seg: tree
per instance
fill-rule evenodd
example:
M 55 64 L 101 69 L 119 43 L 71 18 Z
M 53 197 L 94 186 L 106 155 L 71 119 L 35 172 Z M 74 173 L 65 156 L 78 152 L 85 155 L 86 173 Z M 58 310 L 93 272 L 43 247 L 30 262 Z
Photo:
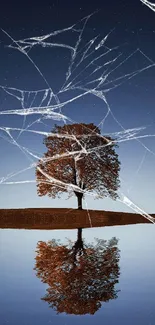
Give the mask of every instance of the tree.
M 78 203 L 78 209 L 82 209 L 82 200 L 84 193 L 93 193 L 97 198 L 109 196 L 113 199 L 117 199 L 117 190 L 119 187 L 119 179 L 120 163 L 115 149 L 116 145 L 115 141 L 110 137 L 102 136 L 98 127 L 93 124 L 70 124 L 72 125 L 55 126 L 53 133 L 49 134 L 44 140 L 47 150 L 42 159 L 39 160 L 36 169 L 36 174 L 38 194 L 39 196 L 48 195 L 53 198 L 60 195 L 63 192 L 68 192 L 76 195 Z
M 37 277 L 41 279 L 42 282 L 48 284 L 47 293 L 42 299 L 48 303 L 50 307 L 55 309 L 59 313 L 64 312 L 68 314 L 82 315 L 87 314 L 94 314 L 101 306 L 101 302 L 107 302 L 112 299 L 116 299 L 117 297 L 118 290 L 115 289 L 115 284 L 118 283 L 119 275 L 119 251 L 117 245 L 118 241 L 115 237 L 108 241 L 96 239 L 96 244 L 91 244 L 85 245 L 82 240 L 82 229 L 79 228 L 77 240 L 73 247 L 70 245 L 61 245 L 61 243 L 54 240 L 47 242 L 39 242 L 37 246 L 37 252 L 35 268 L 37 272 Z

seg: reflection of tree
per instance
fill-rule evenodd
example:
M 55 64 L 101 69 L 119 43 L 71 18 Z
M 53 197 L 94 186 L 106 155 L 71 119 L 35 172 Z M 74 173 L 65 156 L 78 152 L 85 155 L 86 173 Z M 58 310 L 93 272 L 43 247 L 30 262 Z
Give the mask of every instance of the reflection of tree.
M 101 302 L 106 302 L 117 297 L 117 290 L 115 290 L 115 284 L 118 283 L 119 273 L 119 251 L 117 245 L 118 241 L 115 237 L 108 241 L 96 239 L 96 243 L 92 244 L 84 245 L 82 239 L 82 229 L 78 229 L 78 237 L 73 247 L 70 242 L 68 245 L 62 245 L 58 242 L 54 240 L 47 242 L 39 242 L 37 246 L 37 252 L 35 270 L 37 271 L 37 275 L 41 280 L 43 282 L 48 284 L 47 294 L 45 296 L 42 300 L 47 301 L 51 307 L 55 309 L 58 313 L 65 312 L 68 314 L 73 314 L 80 315 L 89 313 L 90 314 L 94 314 L 101 306 Z

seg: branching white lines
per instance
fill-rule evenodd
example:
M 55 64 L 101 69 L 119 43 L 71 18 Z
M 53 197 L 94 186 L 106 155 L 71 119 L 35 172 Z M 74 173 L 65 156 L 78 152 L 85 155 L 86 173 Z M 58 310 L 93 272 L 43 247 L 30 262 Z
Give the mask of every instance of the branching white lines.
M 151 1 L 144 0 L 140 0 L 141 2 L 147 6 L 152 10 L 155 12 L 155 3 L 149 2 Z
M 43 89 L 36 89 L 26 90 L 0 85 L 0 91 L 4 91 L 9 96 L 14 97 L 17 101 L 17 109 L 0 109 L 0 117 L 11 115 L 23 116 L 23 122 L 22 127 L 14 127 L 0 125 L 0 136 L 3 140 L 7 141 L 16 146 L 27 156 L 30 161 L 30 165 L 26 168 L 22 170 L 14 172 L 0 179 L 0 184 L 23 184 L 36 182 L 34 180 L 29 180 L 23 179 L 15 181 L 9 179 L 37 167 L 37 160 L 42 159 L 50 161 L 66 157 L 73 156 L 78 160 L 81 153 L 89 155 L 90 151 L 86 151 L 84 144 L 80 143 L 81 148 L 78 152 L 73 151 L 60 155 L 56 155 L 50 158 L 43 158 L 37 153 L 32 152 L 29 148 L 20 145 L 19 141 L 20 137 L 23 133 L 36 135 L 66 137 L 78 142 L 74 135 L 64 134 L 57 134 L 31 128 L 37 123 L 41 126 L 45 119 L 60 121 L 65 123 L 74 121 L 62 111 L 69 103 L 70 105 L 78 99 L 87 96 L 97 97 L 103 104 L 105 109 L 101 123 L 103 125 L 109 115 L 110 115 L 122 130 L 118 132 L 114 132 L 109 134 L 117 144 L 128 141 L 138 141 L 143 147 L 145 151 L 155 155 L 148 147 L 140 141 L 144 138 L 155 137 L 155 134 L 139 134 L 145 131 L 145 127 L 125 129 L 116 118 L 107 100 L 107 94 L 117 87 L 120 87 L 124 82 L 149 69 L 155 66 L 154 62 L 138 48 L 125 57 L 117 46 L 111 48 L 107 45 L 107 41 L 113 31 L 101 38 L 98 34 L 83 45 L 83 37 L 88 21 L 92 15 L 88 15 L 76 24 L 60 30 L 53 31 L 47 35 L 37 36 L 16 40 L 7 31 L 3 30 L 11 41 L 9 48 L 18 51 L 26 57 L 36 70 L 46 85 Z M 47 51 L 57 48 L 68 51 L 70 62 L 65 75 L 65 81 L 58 91 L 54 92 L 49 82 L 41 70 L 32 58 L 33 48 L 40 47 Z M 117 71 L 126 63 L 138 54 L 145 58 L 146 65 L 132 72 L 116 76 Z M 138 207 L 120 192 L 120 201 L 149 220 L 154 223 L 154 219 Z M 66 187 L 69 192 L 76 190 L 76 186 L 72 184 L 67 184 L 46 174 L 46 182 L 54 184 L 62 188 Z M 72 45 L 63 37 L 68 32 L 72 32 L 74 43 Z M 155 5 L 145 0 L 140 0 L 154 11 L 155 11 Z M 37 114 L 36 120 L 27 124 L 26 118 Z M 100 147 L 91 149 L 95 151 L 98 156 L 100 153 Z M 87 195 L 96 195 L 77 188 Z M 57 40 L 57 35 L 62 36 L 63 42 Z M 63 94 L 67 94 L 68 99 L 62 100 Z M 89 222 L 91 226 L 91 219 L 88 211 Z M 40 173 L 45 173 L 41 169 Z M 112 76 L 115 71 L 115 77 Z M 106 145 L 109 145 L 108 140 Z

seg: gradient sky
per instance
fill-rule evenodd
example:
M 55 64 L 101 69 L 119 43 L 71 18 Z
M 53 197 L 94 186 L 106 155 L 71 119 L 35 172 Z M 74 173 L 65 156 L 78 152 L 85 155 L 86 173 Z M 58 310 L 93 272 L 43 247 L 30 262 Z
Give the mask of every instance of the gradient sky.
M 147 135 L 155 135 L 155 67 L 153 66 L 155 58 L 155 13 L 139 0 L 101 1 L 97 0 L 90 2 L 88 7 L 87 1 L 44 1 L 33 2 L 27 1 L 19 3 L 15 0 L 11 5 L 5 2 L 1 5 L 0 22 L 0 72 L 0 112 L 21 108 L 21 102 L 2 90 L 2 87 L 10 87 L 32 91 L 47 88 L 45 81 L 25 55 L 19 51 L 7 46 L 13 43 L 11 39 L 18 40 L 48 34 L 53 31 L 63 29 L 77 23 L 77 29 L 82 27 L 81 19 L 94 11 L 98 10 L 88 21 L 82 36 L 79 51 L 91 39 L 98 35 L 97 44 L 109 33 L 105 45 L 109 48 L 117 48 L 97 63 L 102 66 L 109 67 L 107 63 L 118 56 L 117 60 L 110 65 L 110 70 L 114 70 L 111 74 L 109 79 L 115 79 L 138 70 L 137 75 L 130 79 L 126 77 L 120 86 L 105 93 L 111 112 L 104 122 L 100 126 L 103 134 L 125 131 L 129 129 L 145 127 L 137 136 L 145 135 L 140 141 L 135 139 L 120 142 L 118 152 L 121 163 L 121 192 L 142 209 L 148 212 L 155 212 L 154 202 L 155 178 L 155 141 L 153 136 L 145 137 Z M 9 142 L 10 138 L 5 131 L 0 131 L 0 146 L 1 151 L 0 170 L 0 179 L 28 167 L 35 159 L 29 155 L 25 155 L 20 149 L 22 145 L 33 152 L 41 155 L 47 150 L 43 145 L 43 136 L 26 132 L 24 132 L 18 137 L 17 146 Z M 49 207 L 76 207 L 76 198 L 66 199 L 63 195 L 61 199 L 53 200 L 47 197 L 38 197 L 35 183 L 6 185 L 4 178 L 0 188 L 0 208 Z M 43 48 L 36 46 L 28 53 L 32 59 L 42 72 L 54 92 L 58 92 L 64 83 L 70 57 L 70 49 L 57 47 L 51 48 Z M 99 124 L 106 115 L 107 109 L 104 101 L 90 94 L 68 104 L 62 109 L 62 113 L 74 121 L 79 122 Z M 25 128 L 39 117 L 39 115 L 29 115 L 23 123 L 23 116 L 0 114 L 0 127 Z M 101 209 L 121 211 L 132 211 L 120 202 L 114 202 L 108 199 L 100 200 L 94 200 L 86 196 L 87 207 L 93 209 Z M 77 40 L 77 34 L 71 30 L 50 39 L 50 42 L 64 43 L 74 47 Z M 29 180 L 35 180 L 35 169 L 31 169 L 6 180 L 14 182 Z M 43 123 L 34 123 L 30 129 L 38 131 L 50 131 L 56 121 L 47 118 Z M 78 94 L 69 92 L 59 97 L 62 102 Z M 37 107 L 40 103 L 41 97 L 37 94 L 34 103 Z M 102 88 L 105 89 L 116 86 L 119 82 L 114 82 Z M 11 132 L 13 139 L 17 139 L 19 132 Z M 86 62 L 83 62 L 76 75 L 85 67 Z M 25 109 L 29 108 L 30 98 L 25 103 Z M 82 80 L 87 77 L 87 73 L 81 75 Z M 95 59 L 96 53 L 93 53 L 91 60 Z M 139 72 L 145 67 L 145 71 Z M 92 81 L 91 77 L 86 81 Z M 18 92 L 13 93 L 18 96 Z

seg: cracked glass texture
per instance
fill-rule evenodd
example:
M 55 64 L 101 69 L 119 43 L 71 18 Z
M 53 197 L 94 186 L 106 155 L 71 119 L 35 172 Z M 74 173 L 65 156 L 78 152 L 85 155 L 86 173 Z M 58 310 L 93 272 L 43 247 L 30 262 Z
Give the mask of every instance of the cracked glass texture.
M 1 105 L 0 116 L 5 122 L 0 125 L 0 134 L 2 141 L 6 141 L 17 148 L 26 158 L 28 162 L 27 166 L 22 169 L 13 171 L 1 177 L 0 182 L 1 186 L 6 185 L 10 185 L 32 183 L 36 183 L 36 177 L 29 179 L 25 176 L 27 171 L 36 170 L 38 161 L 42 159 L 42 153 L 32 150 L 27 140 L 25 142 L 25 135 L 34 135 L 40 139 L 44 136 L 56 137 L 49 129 L 50 125 L 55 123 L 66 124 L 76 123 L 71 113 L 73 104 L 82 99 L 85 106 L 85 98 L 91 97 L 92 101 L 97 98 L 101 103 L 101 110 L 100 119 L 97 126 L 101 128 L 101 136 L 104 136 L 104 126 L 109 117 L 115 122 L 116 129 L 105 133 L 115 139 L 114 142 L 121 146 L 123 142 L 134 141 L 143 148 L 143 155 L 135 172 L 134 170 L 135 178 L 139 173 L 141 168 L 144 164 L 148 153 L 154 157 L 155 153 L 143 140 L 147 139 L 153 141 L 155 134 L 147 132 L 147 125 L 135 127 L 125 128 L 115 113 L 116 110 L 111 107 L 109 99 L 115 89 L 120 88 L 126 83 L 130 83 L 135 78 L 140 75 L 144 76 L 147 71 L 154 68 L 155 63 L 141 48 L 137 48 L 127 53 L 118 45 L 110 45 L 110 38 L 115 29 L 111 29 L 106 35 L 96 35 L 91 38 L 86 39 L 85 33 L 93 16 L 98 14 L 98 12 L 94 12 L 70 26 L 56 30 L 44 35 L 18 39 L 14 39 L 10 33 L 3 29 L 1 30 L 7 37 L 10 43 L 5 50 L 13 51 L 24 56 L 38 75 L 38 77 L 45 86 L 38 89 L 34 85 L 33 89 L 21 89 L 11 86 L 0 85 L 1 93 L 5 93 L 5 96 L 12 97 L 15 108 L 9 107 L 4 109 Z M 33 51 L 39 52 L 40 49 L 45 51 L 50 49 L 51 53 L 56 49 L 60 51 L 65 51 L 66 69 L 64 72 L 64 76 L 55 90 L 46 77 L 46 75 L 33 58 Z M 127 189 L 128 195 L 121 188 L 118 192 L 119 198 L 116 199 L 135 212 L 140 214 L 145 218 L 154 223 L 154 218 L 138 204 L 130 198 L 130 189 L 123 178 L 120 178 L 121 183 L 124 183 Z M 79 187 L 72 184 L 65 184 L 61 180 L 52 178 L 46 174 L 47 181 L 60 185 L 65 186 L 70 193 Z M 89 154 L 85 149 L 84 143 L 80 143 L 81 149 L 76 154 L 72 151 L 64 155 L 68 156 L 73 155 L 76 162 L 82 154 Z M 91 194 L 86 190 L 82 190 L 85 196 L 85 203 L 89 216 L 89 205 L 86 198 Z M 145 0 L 140 1 L 154 11 L 155 5 Z M 133 62 L 137 62 L 141 57 L 141 63 L 134 66 L 130 69 L 125 68 Z M 7 124 L 8 116 L 12 116 L 14 120 L 13 125 Z M 18 117 L 22 118 L 21 127 L 14 118 Z M 60 159 L 63 155 L 58 155 L 50 159 Z M 68 137 L 77 141 L 74 135 Z M 72 37 L 68 37 L 68 33 L 72 33 Z M 45 173 L 40 168 L 40 173 Z M 24 134 L 23 143 L 21 140 Z M 60 138 L 65 136 L 60 134 Z M 98 197 L 93 193 L 93 197 Z M 48 65 L 50 70 L 50 61 Z

